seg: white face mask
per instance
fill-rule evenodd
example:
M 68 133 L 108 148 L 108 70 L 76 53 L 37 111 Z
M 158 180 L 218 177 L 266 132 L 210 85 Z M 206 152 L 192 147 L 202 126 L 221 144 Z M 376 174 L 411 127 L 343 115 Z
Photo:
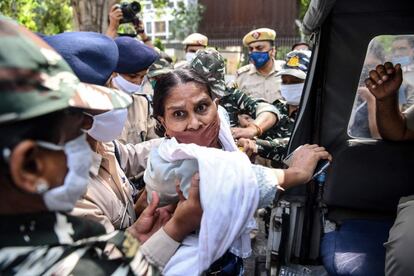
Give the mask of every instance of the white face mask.
M 281 84 L 281 93 L 282 97 L 286 100 L 288 104 L 293 105 L 299 105 L 304 86 L 304 82 L 299 84 L 291 84 L 287 85 L 285 84 Z
M 37 144 L 42 147 L 52 150 L 62 150 L 65 152 L 67 161 L 68 172 L 65 177 L 63 185 L 46 190 L 42 194 L 45 205 L 51 211 L 69 211 L 73 209 L 78 199 L 79 199 L 86 193 L 89 176 L 89 171 L 92 164 L 92 152 L 86 140 L 86 135 L 82 135 L 68 142 L 63 146 L 56 145 L 48 142 L 38 141 Z
M 93 123 L 91 128 L 87 132 L 91 137 L 98 141 L 103 142 L 109 142 L 117 138 L 121 133 L 124 127 L 125 123 L 127 119 L 127 115 L 128 113 L 126 108 L 124 109 L 116 109 L 102 113 L 98 115 L 92 115 L 88 113 L 84 113 L 87 115 L 93 117 Z
M 114 79 L 113 77 L 113 81 L 116 87 L 125 92 L 129 94 L 140 93 L 141 93 L 142 87 L 142 86 L 128 81 L 121 76 L 122 75 L 117 75 Z
M 191 52 L 187 52 L 185 55 L 185 58 L 188 63 L 191 63 L 194 59 L 196 57 L 196 53 Z

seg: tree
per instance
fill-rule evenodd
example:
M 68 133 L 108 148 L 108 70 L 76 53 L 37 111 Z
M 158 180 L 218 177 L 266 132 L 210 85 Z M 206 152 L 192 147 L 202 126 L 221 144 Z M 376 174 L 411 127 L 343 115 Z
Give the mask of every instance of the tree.
M 312 0 L 299 0 L 299 8 L 300 6 L 299 15 L 300 19 L 302 20 L 308 8 L 311 1 Z
M 72 9 L 70 5 L 70 0 L 18 0 L 20 1 L 12 0 L 0 0 L 0 12 L 5 15 L 12 18 L 32 31 L 39 32 L 45 34 L 54 34 L 63 32 L 72 29 Z
M 110 8 L 118 1 L 114 0 L 71 0 L 71 4 L 73 9 L 74 25 L 74 29 L 81 31 L 91 31 L 103 33 L 105 32 L 108 26 L 108 15 Z
M 178 8 L 174 9 L 173 13 L 174 19 L 171 24 L 171 28 L 173 36 L 176 39 L 182 40 L 187 36 L 192 33 L 197 32 L 199 24 L 202 18 L 202 14 L 206 8 L 203 5 L 196 3 L 191 2 L 186 6 L 182 0 L 178 4 Z

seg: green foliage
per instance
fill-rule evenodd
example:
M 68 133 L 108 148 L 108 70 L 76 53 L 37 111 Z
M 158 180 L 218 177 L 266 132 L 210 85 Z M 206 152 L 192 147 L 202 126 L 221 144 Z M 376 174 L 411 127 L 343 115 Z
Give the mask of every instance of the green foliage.
M 152 0 L 153 5 L 155 9 L 161 9 L 166 7 L 168 3 L 168 0 Z
M 199 4 L 195 4 L 189 3 L 187 7 L 183 1 L 177 2 L 178 6 L 175 10 L 174 8 L 172 15 L 175 17 L 171 24 L 171 30 L 174 38 L 181 40 L 187 36 L 192 33 L 197 32 L 199 24 L 202 18 L 202 15 L 205 9 L 203 5 Z
M 385 56 L 386 55 L 390 55 L 391 54 L 392 44 L 395 38 L 399 36 L 391 35 L 381 35 L 379 36 L 375 36 L 377 37 L 373 38 L 370 44 L 374 44 L 376 43 L 381 45 L 384 51 Z
M 163 44 L 161 39 L 159 38 L 155 38 L 153 45 L 162 51 L 165 51 L 165 45 Z
M 308 8 L 311 1 L 312 0 L 299 0 L 299 18 L 302 20 Z
M 118 29 L 118 32 L 122 34 L 132 34 L 132 35 L 136 33 L 134 26 L 132 24 L 128 23 L 129 24 L 121 24 Z
M 278 60 L 285 60 L 286 56 L 286 54 L 290 52 L 291 51 L 291 47 L 289 46 L 279 46 L 278 48 L 277 46 L 277 50 L 276 57 L 274 57 Z
M 63 32 L 72 29 L 72 8 L 70 5 L 70 0 L 18 0 L 20 1 L 12 0 L 0 0 L 0 13 L 12 18 L 25 26 L 32 31 L 48 34 L 54 34 Z

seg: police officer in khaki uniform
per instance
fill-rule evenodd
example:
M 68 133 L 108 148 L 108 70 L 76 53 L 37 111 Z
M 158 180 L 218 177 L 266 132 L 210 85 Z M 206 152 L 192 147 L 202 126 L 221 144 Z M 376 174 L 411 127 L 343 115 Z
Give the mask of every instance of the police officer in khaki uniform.
M 127 176 L 134 176 L 144 171 L 146 164 L 146 159 L 153 143 L 158 143 L 154 139 L 145 143 L 123 145 L 114 141 L 121 133 L 127 118 L 127 108 L 117 110 L 100 114 L 92 111 L 84 112 L 87 118 L 82 126 L 87 135 L 88 144 L 93 149 L 92 158 L 93 162 L 89 173 L 89 185 L 87 191 L 77 203 L 71 214 L 72 215 L 96 221 L 102 224 L 108 232 L 129 227 L 135 222 L 136 218 L 134 207 L 134 186 L 130 185 Z M 102 34 L 87 32 L 68 32 L 46 37 L 43 39 L 65 58 L 76 75 L 84 82 L 92 84 L 105 84 L 118 63 L 118 46 L 113 40 Z M 127 93 L 118 92 L 127 99 L 132 99 Z M 100 102 L 96 97 L 95 101 Z
M 198 187 L 194 186 L 187 200 L 178 205 L 173 217 L 161 228 L 152 235 L 157 228 L 156 208 L 148 208 L 134 227 L 124 231 L 117 231 L 107 234 L 102 226 L 98 223 L 66 214 L 87 189 L 88 178 L 92 157 L 90 148 L 83 133 L 84 112 L 100 113 L 123 109 L 131 103 L 130 97 L 121 92 L 90 84 L 80 83 L 69 67 L 55 51 L 37 36 L 15 23 L 0 17 L 0 29 L 5 31 L 1 32 L 0 63 L 0 92 L 2 96 L 0 103 L 0 230 L 2 237 L 0 244 L 0 259 L 7 260 L 0 263 L 0 275 L 67 275 L 90 274 L 106 275 L 116 273 L 120 275 L 160 275 L 163 267 L 174 253 L 185 236 L 198 228 L 202 213 L 198 198 Z M 109 244 L 121 255 L 114 259 L 109 259 L 102 249 Z M 150 207 L 156 207 L 156 200 Z
M 182 44 L 184 45 L 185 55 L 185 60 L 179 61 L 176 63 L 174 67 L 175 69 L 184 67 L 185 66 L 190 64 L 191 62 L 195 57 L 197 50 L 204 49 L 207 47 L 208 43 L 208 39 L 206 36 L 199 33 L 193 33 L 188 36 L 183 40 Z
M 153 49 L 130 37 L 119 37 L 114 40 L 118 47 L 119 53 L 119 57 L 118 64 L 113 75 L 108 84 L 109 87 L 117 88 L 131 95 L 133 100 L 132 104 L 128 109 L 128 118 L 123 130 L 118 140 L 124 144 L 130 143 L 135 144 L 158 137 L 155 133 L 155 120 L 151 115 L 151 97 L 142 93 L 142 85 L 144 77 L 146 76 L 148 67 L 157 59 L 158 55 Z
M 261 98 L 271 103 L 277 99 L 281 98 L 280 90 L 281 78 L 277 74 L 284 62 L 276 61 L 274 58 L 276 54 L 276 50 L 274 45 L 274 41 L 276 37 L 276 33 L 274 30 L 267 28 L 261 28 L 249 32 L 243 39 L 243 45 L 249 49 L 249 58 L 251 63 L 240 68 L 237 72 L 235 82 L 238 88 L 242 90 L 247 94 L 257 98 Z

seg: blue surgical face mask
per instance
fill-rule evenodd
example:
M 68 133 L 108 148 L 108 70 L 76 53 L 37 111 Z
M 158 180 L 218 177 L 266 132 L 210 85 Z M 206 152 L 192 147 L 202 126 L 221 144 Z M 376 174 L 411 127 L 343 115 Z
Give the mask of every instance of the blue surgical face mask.
M 263 67 L 270 59 L 269 52 L 251 52 L 249 55 L 250 60 L 253 61 L 254 64 L 257 69 L 259 69 Z
M 409 65 L 412 61 L 411 57 L 409 56 L 397 56 L 392 58 L 392 61 L 394 65 L 398 63 L 402 65 L 400 66 L 405 66 Z

